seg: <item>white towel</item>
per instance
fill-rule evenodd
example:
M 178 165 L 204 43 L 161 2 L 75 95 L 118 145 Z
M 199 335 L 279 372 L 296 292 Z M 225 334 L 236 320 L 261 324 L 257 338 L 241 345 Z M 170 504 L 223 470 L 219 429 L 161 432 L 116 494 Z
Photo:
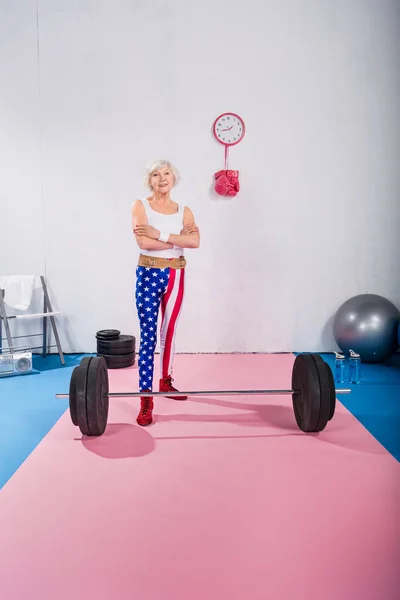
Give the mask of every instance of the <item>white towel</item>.
M 0 277 L 0 288 L 5 289 L 4 301 L 8 306 L 25 312 L 30 305 L 34 288 L 39 286 L 39 284 L 35 284 L 36 280 L 36 275 L 11 275 L 13 276 Z

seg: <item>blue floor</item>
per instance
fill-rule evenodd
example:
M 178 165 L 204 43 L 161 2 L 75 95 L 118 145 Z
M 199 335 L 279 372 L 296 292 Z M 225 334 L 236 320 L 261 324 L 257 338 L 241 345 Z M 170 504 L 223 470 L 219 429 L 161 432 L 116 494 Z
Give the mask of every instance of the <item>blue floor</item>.
M 382 445 L 400 462 L 400 352 L 384 363 L 361 365 L 361 383 L 357 385 L 345 384 L 343 386 L 338 384 L 337 387 L 351 387 L 352 393 L 348 395 L 341 395 L 337 398 Z M 329 364 L 334 371 L 334 354 L 321 354 L 322 358 Z
M 68 408 L 68 400 L 54 398 L 55 393 L 68 393 L 71 374 L 74 367 L 80 363 L 83 355 L 70 355 L 65 357 L 66 365 L 62 367 L 58 355 L 52 355 L 44 359 L 40 356 L 34 357 L 34 373 L 26 376 L 0 378 L 0 421 L 1 425 L 0 448 L 0 490 Z M 400 462 L 400 353 L 384 364 L 362 365 L 362 383 L 358 385 L 344 385 L 353 389 L 351 395 L 340 395 L 339 400 L 386 449 Z M 320 354 L 333 370 L 334 357 L 330 354 Z
M 83 355 L 75 355 L 65 356 L 66 365 L 62 366 L 58 355 L 51 355 L 46 358 L 35 356 L 33 360 L 34 373 L 23 376 L 6 377 L 0 378 L 0 421 L 1 425 L 0 448 L 0 490 L 68 408 L 68 400 L 60 399 L 55 399 L 55 393 L 68 393 L 71 374 L 74 367 L 79 364 Z

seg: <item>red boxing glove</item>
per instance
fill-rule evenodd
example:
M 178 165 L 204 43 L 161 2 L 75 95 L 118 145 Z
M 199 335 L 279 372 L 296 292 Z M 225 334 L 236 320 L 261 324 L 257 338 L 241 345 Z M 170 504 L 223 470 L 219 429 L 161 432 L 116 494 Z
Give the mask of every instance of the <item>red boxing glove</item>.
M 239 174 L 238 171 L 232 170 L 221 170 L 215 174 L 215 190 L 219 195 L 224 196 L 235 196 L 239 192 L 240 188 L 238 177 Z
M 235 170 L 227 170 L 226 172 L 226 176 L 229 182 L 230 188 L 228 194 L 230 196 L 234 196 L 240 191 L 239 178 L 238 180 L 239 175 L 239 172 Z
M 226 196 L 229 190 L 229 182 L 224 170 L 221 170 L 215 174 L 215 190 L 218 194 L 222 196 Z

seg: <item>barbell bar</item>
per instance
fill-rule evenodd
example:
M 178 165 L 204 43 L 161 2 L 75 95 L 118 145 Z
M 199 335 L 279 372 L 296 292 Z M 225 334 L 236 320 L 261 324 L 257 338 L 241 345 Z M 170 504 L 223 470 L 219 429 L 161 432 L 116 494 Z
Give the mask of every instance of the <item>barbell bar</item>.
M 199 391 L 173 392 L 173 397 L 183 397 L 200 395 L 203 396 L 226 396 L 249 395 L 290 395 L 300 393 L 300 389 L 296 391 L 291 389 L 286 390 L 282 389 L 274 390 L 270 389 L 268 390 L 228 390 L 206 391 Z M 158 397 L 156 396 L 168 397 L 169 393 L 167 392 L 118 392 L 116 393 L 108 393 L 107 396 L 109 397 Z M 335 389 L 335 394 L 350 394 L 352 389 L 346 388 L 341 388 L 339 389 Z M 69 398 L 69 394 L 56 394 L 55 397 L 61 399 L 61 398 L 65 399 Z
M 298 355 L 295 359 L 292 372 L 292 389 L 263 390 L 229 390 L 173 392 L 174 397 L 194 396 L 198 395 L 219 396 L 252 395 L 292 395 L 292 401 L 295 418 L 300 429 L 305 432 L 315 432 L 322 431 L 333 417 L 335 411 L 337 394 L 350 394 L 352 390 L 347 388 L 335 389 L 333 374 L 328 364 L 318 354 L 304 353 Z M 146 397 L 169 396 L 168 392 L 120 392 L 110 393 L 107 365 L 103 356 L 84 357 L 79 366 L 75 367 L 71 375 L 69 394 L 56 394 L 55 398 L 69 398 L 70 417 L 74 425 L 78 426 L 83 435 L 94 436 L 102 435 L 106 429 L 109 405 L 109 398 L 118 397 Z

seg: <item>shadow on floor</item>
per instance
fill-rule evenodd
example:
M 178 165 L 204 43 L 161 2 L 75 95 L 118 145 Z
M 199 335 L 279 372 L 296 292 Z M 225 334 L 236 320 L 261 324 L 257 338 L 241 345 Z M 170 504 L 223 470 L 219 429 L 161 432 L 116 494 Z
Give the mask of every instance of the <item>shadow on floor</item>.
M 89 437 L 75 438 L 89 451 L 101 457 L 109 459 L 138 458 L 151 453 L 155 448 L 155 441 L 148 430 L 132 424 L 126 423 L 113 423 L 108 425 L 104 434 L 98 437 Z
M 295 421 L 293 411 L 290 407 L 278 405 L 262 405 L 234 403 L 227 401 L 196 397 L 192 402 L 196 402 L 245 410 L 245 413 L 205 415 L 197 414 L 154 415 L 153 424 L 147 428 L 142 428 L 136 425 L 132 408 L 129 404 L 129 413 L 132 417 L 132 423 L 119 423 L 109 424 L 103 436 L 90 438 L 86 437 L 78 438 L 86 449 L 101 457 L 111 459 L 134 458 L 144 456 L 155 450 L 157 440 L 167 441 L 197 439 L 241 439 L 270 438 L 294 436 L 303 436 L 344 449 L 369 454 L 386 454 L 385 449 L 379 443 L 371 443 L 371 437 L 366 433 L 355 435 L 354 418 L 350 413 L 336 413 L 323 432 L 315 433 L 305 433 L 299 430 Z M 226 423 L 246 427 L 246 432 L 242 435 L 211 435 L 153 436 L 157 431 L 157 426 L 167 422 Z M 253 436 L 249 431 L 253 427 L 263 427 L 272 427 L 278 431 L 262 434 L 256 432 Z

